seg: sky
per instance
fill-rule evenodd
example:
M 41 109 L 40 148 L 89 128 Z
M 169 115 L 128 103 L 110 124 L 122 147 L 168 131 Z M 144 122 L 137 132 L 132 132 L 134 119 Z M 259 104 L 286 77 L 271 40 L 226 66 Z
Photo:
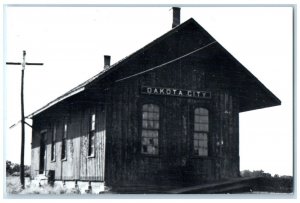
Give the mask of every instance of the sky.
M 26 50 L 27 54 L 26 58 L 27 62 L 42 62 L 45 66 L 27 66 L 25 72 L 25 114 L 28 115 L 69 90 L 93 76 L 103 69 L 104 55 L 111 55 L 113 64 L 134 52 L 170 30 L 172 23 L 172 10 L 168 7 L 6 7 L 4 22 L 4 61 L 22 62 L 22 51 Z M 270 90 L 282 101 L 281 106 L 240 113 L 240 170 L 263 170 L 272 174 L 287 175 L 293 175 L 293 110 L 292 106 L 293 76 L 293 15 L 291 7 L 181 7 L 181 23 L 192 17 Z M 5 99 L 4 126 L 4 155 L 6 159 L 17 163 L 20 159 L 20 125 L 11 129 L 7 128 L 20 120 L 20 90 L 21 66 L 4 66 L 4 95 Z M 31 129 L 26 126 L 26 139 L 25 164 L 30 164 L 30 157 Z

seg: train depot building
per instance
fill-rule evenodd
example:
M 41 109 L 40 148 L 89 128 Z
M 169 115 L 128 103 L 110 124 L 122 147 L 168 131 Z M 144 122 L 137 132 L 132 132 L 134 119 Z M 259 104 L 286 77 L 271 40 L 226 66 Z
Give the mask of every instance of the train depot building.
M 105 66 L 103 71 L 28 116 L 33 120 L 31 162 L 31 178 L 34 179 L 42 175 L 46 175 L 57 183 L 75 186 L 80 185 L 94 189 L 104 185 L 109 187 L 155 185 L 183 185 L 209 183 L 239 177 L 239 113 L 278 105 L 282 102 L 226 50 L 192 18 L 181 24 L 179 22 L 180 10 L 174 8 L 173 29 L 114 65 L 110 65 L 110 56 L 105 56 Z

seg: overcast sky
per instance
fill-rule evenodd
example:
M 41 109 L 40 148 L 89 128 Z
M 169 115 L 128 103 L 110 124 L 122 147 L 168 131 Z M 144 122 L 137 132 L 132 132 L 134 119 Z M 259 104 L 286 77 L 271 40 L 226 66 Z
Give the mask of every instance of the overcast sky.
M 22 62 L 22 50 L 27 50 L 27 62 L 42 62 L 46 65 L 41 67 L 27 66 L 25 73 L 25 114 L 28 115 L 67 91 L 96 74 L 103 69 L 103 55 L 111 55 L 113 64 L 147 44 L 171 29 L 172 19 L 172 12 L 169 7 L 134 8 L 130 7 L 83 7 L 7 7 L 5 15 L 5 47 L 4 57 L 5 61 Z M 240 169 L 263 170 L 272 174 L 292 175 L 293 160 L 292 105 L 292 64 L 293 60 L 292 17 L 292 7 L 254 7 L 250 8 L 240 7 L 231 8 L 227 7 L 181 7 L 181 23 L 192 17 L 203 27 L 270 90 L 282 101 L 282 105 L 240 114 Z M 20 125 L 12 129 L 7 128 L 20 119 L 20 89 L 21 67 L 15 66 L 5 66 L 5 73 L 6 113 L 5 158 L 14 162 L 19 162 L 20 156 Z M 27 128 L 26 140 L 25 163 L 30 165 L 30 154 L 31 130 Z

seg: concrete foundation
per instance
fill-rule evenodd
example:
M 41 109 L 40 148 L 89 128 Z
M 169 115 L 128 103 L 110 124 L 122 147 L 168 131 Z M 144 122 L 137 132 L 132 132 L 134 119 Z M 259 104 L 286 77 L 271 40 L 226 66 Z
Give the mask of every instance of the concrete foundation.
M 99 193 L 104 191 L 105 187 L 104 186 L 104 182 L 98 182 L 80 181 L 55 181 L 54 183 L 54 187 L 60 186 L 65 188 L 69 190 L 75 189 L 79 189 L 80 193 L 83 194 L 99 194 Z

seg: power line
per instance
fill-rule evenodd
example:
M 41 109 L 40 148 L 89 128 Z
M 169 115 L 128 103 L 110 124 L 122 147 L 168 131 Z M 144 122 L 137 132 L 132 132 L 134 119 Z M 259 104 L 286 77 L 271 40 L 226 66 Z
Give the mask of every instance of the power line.
M 199 51 L 204 49 L 217 42 L 218 41 L 214 41 L 210 43 L 193 51 L 179 57 L 172 60 L 156 66 L 140 72 L 123 78 L 119 79 L 115 81 L 116 83 L 119 82 L 129 79 L 133 77 L 135 77 L 143 74 L 154 70 L 162 67 L 169 64 L 179 60 L 186 57 Z

